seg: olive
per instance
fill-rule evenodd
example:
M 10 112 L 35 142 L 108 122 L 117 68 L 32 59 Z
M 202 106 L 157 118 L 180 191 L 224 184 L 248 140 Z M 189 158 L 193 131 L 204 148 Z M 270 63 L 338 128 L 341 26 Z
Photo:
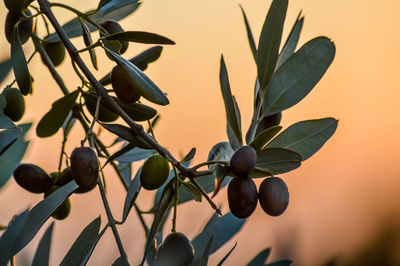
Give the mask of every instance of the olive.
M 19 12 L 26 8 L 27 4 L 28 3 L 24 0 L 4 0 L 4 3 L 8 10 L 14 12 Z
M 6 87 L 2 93 L 6 100 L 6 104 L 4 110 L 4 114 L 8 116 L 11 120 L 15 122 L 19 121 L 22 117 L 25 111 L 25 103 L 24 98 L 22 94 L 19 89 L 10 87 Z
M 96 185 L 99 174 L 99 167 L 96 152 L 92 148 L 88 147 L 80 147 L 74 149 L 71 155 L 70 160 L 70 165 L 75 182 L 84 190 L 90 190 Z
M 146 160 L 142 168 L 140 175 L 141 186 L 148 190 L 153 190 L 158 188 L 162 186 L 169 176 L 170 168 L 168 161 L 160 155 L 154 155 Z
M 117 21 L 113 20 L 108 20 L 100 24 L 110 35 L 120 32 L 124 32 L 123 28 L 120 25 Z M 129 42 L 127 41 L 119 41 L 121 45 L 119 52 L 117 51 L 113 51 L 116 52 L 117 52 L 121 54 L 125 53 L 128 48 L 129 44 Z M 100 35 L 103 37 L 104 37 L 104 35 L 101 31 Z
M 71 205 L 70 200 L 68 197 L 52 214 L 51 216 L 56 219 L 58 220 L 62 220 L 66 218 L 69 214 L 71 209 Z M 44 198 L 48 198 L 47 197 L 61 187 L 54 185 L 47 190 L 44 195 Z
M 233 215 L 239 218 L 246 218 L 250 216 L 254 211 L 257 205 L 258 200 L 257 189 L 255 184 L 253 180 L 249 177 L 245 178 L 233 178 L 230 182 L 228 186 L 228 201 L 230 209 Z
M 102 105 L 100 105 L 100 107 L 98 115 L 98 120 L 104 122 L 112 122 L 118 119 L 119 115 L 108 108 Z M 84 94 L 85 103 L 88 110 L 91 115 L 93 116 L 95 115 L 97 98 L 91 95 L 87 94 Z M 103 102 L 103 99 L 100 101 Z
M 278 216 L 282 214 L 286 209 L 288 205 L 289 201 L 289 193 L 288 188 L 285 182 L 281 178 L 277 177 L 271 177 L 263 180 L 259 188 L 259 201 L 262 208 L 266 213 L 272 216 Z
M 48 190 L 52 185 L 52 180 L 48 174 L 41 168 L 33 164 L 20 164 L 14 171 L 13 175 L 15 180 L 20 186 L 28 191 L 35 193 L 42 193 Z
M 62 42 L 47 42 L 43 41 L 42 44 L 45 50 L 52 62 L 54 66 L 58 66 L 64 61 L 66 53 L 65 48 Z M 43 62 L 43 57 L 42 60 Z
M 256 152 L 253 147 L 249 146 L 243 146 L 239 148 L 235 151 L 235 152 L 231 158 L 230 163 L 230 170 L 236 175 L 240 177 L 247 177 L 255 167 L 257 162 L 257 156 Z
M 122 69 L 117 65 L 112 69 L 111 76 L 111 83 L 114 90 L 118 98 L 123 101 L 130 103 L 138 101 L 141 96 L 135 88 L 135 86 L 134 88 L 126 77 Z
M 185 266 L 191 264 L 194 258 L 194 250 L 193 246 L 188 238 L 184 234 L 177 232 L 171 233 L 167 236 L 162 244 L 158 250 L 157 254 L 156 265 L 174 266 Z
M 59 173 L 54 173 L 50 174 L 52 177 L 52 174 L 56 174 L 55 175 L 53 179 L 54 180 L 53 183 L 60 187 L 63 186 L 73 180 L 74 180 L 73 177 L 72 171 L 70 167 L 66 167 L 62 172 L 58 174 Z
M 281 121 L 282 117 L 282 112 L 279 112 L 272 115 L 264 117 L 261 121 L 257 127 L 255 135 L 257 136 L 258 134 L 267 129 L 271 127 L 279 125 Z
M 7 15 L 5 25 L 5 32 L 6 38 L 9 43 L 11 43 L 13 39 L 13 34 L 14 26 L 20 21 L 21 21 L 18 26 L 18 30 L 20 42 L 23 44 L 30 38 L 33 32 L 33 22 L 32 18 L 28 19 L 24 19 L 23 20 L 24 16 L 22 13 L 18 12 L 14 12 L 10 11 Z M 26 9 L 23 11 L 26 16 L 31 16 L 32 14 L 29 9 Z

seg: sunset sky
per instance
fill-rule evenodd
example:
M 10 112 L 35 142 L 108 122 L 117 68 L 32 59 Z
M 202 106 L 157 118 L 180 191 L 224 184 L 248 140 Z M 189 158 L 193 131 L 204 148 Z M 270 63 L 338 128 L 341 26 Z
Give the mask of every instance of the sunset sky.
M 344 1 L 292 0 L 289 4 L 283 36 L 286 38 L 299 12 L 306 17 L 298 47 L 314 37 L 328 36 L 336 44 L 336 57 L 326 74 L 310 94 L 300 103 L 283 113 L 282 124 L 285 128 L 298 121 L 326 117 L 339 119 L 338 129 L 324 147 L 297 170 L 280 176 L 287 182 L 291 195 L 289 207 L 282 216 L 275 218 L 265 215 L 259 206 L 254 214 L 249 218 L 241 232 L 210 259 L 210 265 L 216 264 L 237 241 L 238 245 L 226 265 L 243 265 L 265 247 L 272 247 L 271 259 L 293 259 L 296 265 L 316 265 L 333 256 L 351 253 L 351 249 L 359 247 L 379 226 L 380 219 L 400 209 L 400 141 L 400 103 L 400 15 L 400 0 L 389 0 L 379 3 L 369 0 Z M 219 82 L 219 60 L 223 53 L 227 67 L 232 91 L 241 110 L 243 131 L 247 131 L 252 113 L 253 90 L 256 68 L 248 43 L 239 3 L 244 7 L 257 43 L 261 28 L 271 1 L 192 1 L 184 0 L 154 1 L 144 0 L 137 12 L 120 22 L 124 29 L 154 32 L 168 37 L 177 43 L 173 46 L 165 46 L 160 59 L 150 65 L 146 73 L 169 97 L 170 105 L 157 108 L 162 118 L 155 131 L 158 142 L 177 156 L 186 153 L 193 147 L 198 148 L 194 163 L 204 162 L 212 145 L 226 140 L 226 117 Z M 56 170 L 61 146 L 61 132 L 51 138 L 39 139 L 34 130 L 39 120 L 50 108 L 53 101 L 63 96 L 37 55 L 29 67 L 35 79 L 33 96 L 26 98 L 27 110 L 22 122 L 34 121 L 34 126 L 27 136 L 31 143 L 23 162 L 35 163 L 50 173 Z M 61 260 L 84 226 L 101 214 L 103 225 L 106 220 L 98 191 L 71 197 L 72 211 L 67 220 L 56 223 L 52 259 L 54 266 Z M 30 194 L 19 187 L 12 179 L 0 190 L 0 224 L 5 224 L 17 213 L 41 200 L 41 196 Z M 184 204 L 179 208 L 178 230 L 191 237 L 195 236 L 213 213 L 212 209 L 204 202 Z M 144 236 L 136 214 L 132 212 L 126 224 L 119 228 L 132 265 L 139 263 L 143 250 Z M 110 230 L 98 245 L 90 262 L 91 266 L 109 264 L 117 258 L 117 249 Z M 112 171 L 106 171 L 109 175 L 108 192 L 113 210 L 119 220 L 125 195 L 124 190 Z M 70 91 L 79 85 L 68 58 L 58 69 L 64 76 Z M 99 79 L 112 68 L 113 64 L 98 48 L 100 70 L 94 73 Z M 67 153 L 71 152 L 85 136 L 77 123 L 67 146 Z M 97 6 L 97 1 L 63 1 L 84 11 Z M 145 210 L 151 207 L 153 193 L 145 191 L 137 203 Z M 124 58 L 130 58 L 150 46 L 131 43 Z M 228 211 L 226 189 L 215 199 L 224 212 Z M 0 59 L 8 57 L 9 45 L 3 37 L 0 42 Z M 30 259 L 39 239 L 37 236 L 22 254 Z M 62 22 L 68 21 L 73 15 L 58 8 L 54 10 Z M 0 20 L 3 24 L 7 11 L 0 0 Z M 27 55 L 33 51 L 33 44 L 29 41 L 25 46 Z M 44 29 L 39 26 L 39 35 L 44 37 Z M 10 75 L 0 89 L 13 79 Z M 80 39 L 73 43 L 83 48 Z M 292 249 L 284 252 L 285 245 Z M 1 26 L 0 35 L 5 36 Z M 88 54 L 83 57 L 89 62 Z

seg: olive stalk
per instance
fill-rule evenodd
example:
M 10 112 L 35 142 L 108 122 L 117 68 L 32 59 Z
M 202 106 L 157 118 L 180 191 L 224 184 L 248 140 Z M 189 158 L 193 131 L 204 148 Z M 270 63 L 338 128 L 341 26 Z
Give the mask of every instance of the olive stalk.
M 177 170 L 175 166 L 171 166 L 173 167 L 174 175 L 175 175 L 174 178 L 174 209 L 172 223 L 172 230 L 171 230 L 174 234 L 176 231 L 176 227 L 177 209 L 178 202 L 179 184 L 179 178 Z

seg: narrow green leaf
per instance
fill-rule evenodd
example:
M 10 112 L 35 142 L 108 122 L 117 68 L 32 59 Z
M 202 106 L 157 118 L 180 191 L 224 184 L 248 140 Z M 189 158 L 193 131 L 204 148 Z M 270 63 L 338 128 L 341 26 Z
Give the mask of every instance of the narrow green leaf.
M 113 262 L 112 266 L 130 266 L 129 262 L 125 259 L 127 258 L 120 257 L 118 258 Z
M 233 252 L 237 245 L 237 242 L 235 242 L 234 246 L 232 248 L 221 260 L 217 265 L 218 266 L 224 265 L 223 264 L 226 260 L 231 254 Z
M 293 263 L 292 262 L 291 260 L 283 260 L 279 261 L 266 264 L 266 266 L 289 266 Z
M 22 47 L 22 45 L 19 39 L 18 27 L 14 27 L 13 36 L 13 40 L 11 43 L 11 58 L 13 71 L 19 88 L 22 94 L 26 96 L 32 89 L 32 82 L 26 59 Z
M 105 39 L 110 40 L 114 40 L 125 41 L 141 43 L 150 44 L 168 44 L 172 45 L 176 43 L 175 42 L 163 36 L 153 33 L 146 32 L 140 31 L 127 31 L 123 32 L 119 32 L 106 37 L 105 38 Z
M 208 155 L 207 161 L 227 161 L 229 162 L 234 152 L 229 143 L 227 142 L 220 142 L 213 146 Z M 213 170 L 215 166 L 214 165 L 210 165 L 208 169 Z
M 262 251 L 247 264 L 247 266 L 256 266 L 265 265 L 265 263 L 268 258 L 270 254 L 271 250 L 270 248 L 267 248 Z
M 181 161 L 181 163 L 188 162 L 186 161 L 191 161 L 194 157 L 196 153 L 196 148 L 194 148 L 196 147 L 192 148 L 189 152 Z
M 257 150 L 261 150 L 278 132 L 282 129 L 282 126 L 277 125 L 279 126 L 274 126 L 264 130 L 263 131 L 259 133 L 259 135 L 255 137 L 255 138 L 249 145 L 253 147 L 253 148 Z
M 0 156 L 16 141 L 20 133 L 20 130 L 17 128 L 13 128 L 15 129 L 9 129 L 1 131 L 0 132 Z
M 130 59 L 129 61 L 135 65 L 141 70 L 143 71 L 147 68 L 148 64 L 155 61 L 160 57 L 163 47 L 161 46 L 154 46 L 142 52 L 136 56 Z M 111 83 L 111 72 L 110 72 L 106 75 L 101 79 L 100 78 L 100 83 L 104 86 L 105 86 Z
M 208 261 L 210 254 L 211 245 L 212 245 L 214 239 L 214 235 L 212 235 L 209 240 L 204 250 L 200 261 L 198 265 L 201 266 L 206 266 L 208 265 Z
M 93 43 L 91 36 L 89 27 L 83 22 L 80 20 L 82 28 L 83 38 L 84 42 L 87 47 L 91 46 Z M 89 53 L 92 64 L 95 69 L 98 70 L 97 58 L 94 47 L 93 49 L 89 49 Z
M 103 168 L 110 162 L 116 160 L 116 158 L 117 158 L 125 154 L 134 148 L 136 147 L 130 143 L 128 143 L 128 144 L 124 146 L 119 150 L 110 156 L 108 157 L 106 162 L 103 166 L 102 168 Z
M 132 86 L 134 86 L 142 96 L 151 102 L 161 105 L 166 105 L 170 103 L 164 92 L 161 91 L 158 87 L 151 79 L 132 63 L 109 49 L 106 48 L 107 51 L 113 59 L 121 68 L 125 74 Z
M 229 83 L 229 80 L 227 71 L 223 56 L 221 56 L 220 65 L 220 82 L 221 90 L 224 101 L 227 118 L 232 129 L 236 137 L 238 143 L 242 144 L 242 134 L 239 119 L 236 114 L 236 110 Z
M 150 246 L 154 244 L 154 239 L 159 227 L 161 222 L 169 207 L 173 197 L 174 193 L 174 187 L 173 189 L 174 180 L 171 180 L 165 188 L 162 194 L 161 198 L 154 216 L 154 219 L 150 229 L 149 235 L 148 235 L 144 253 L 142 261 L 140 265 L 143 265 L 146 259 L 148 253 L 151 247 Z
M 0 156 L 0 188 L 7 182 L 12 175 L 15 169 L 22 159 L 24 155 L 28 145 L 29 141 L 26 141 L 25 138 L 27 132 L 32 125 L 33 124 L 22 124 L 17 127 L 21 130 L 21 132 L 16 141 L 5 151 Z
M 242 141 L 239 139 L 237 139 L 236 135 L 232 127 L 228 118 L 227 119 L 227 133 L 229 142 L 233 150 L 235 150 L 242 146 Z M 241 116 L 240 111 L 238 105 L 234 96 L 232 96 L 235 109 L 235 113 L 239 123 L 239 128 L 241 128 Z
M 7 230 L 1 235 L 0 240 L 0 265 L 7 265 L 8 261 L 13 257 L 12 248 L 13 244 L 15 243 L 16 239 L 23 228 L 26 222 L 28 215 L 28 210 L 26 210 L 21 213 L 13 218 L 8 225 Z
M 78 89 L 61 98 L 52 104 L 52 107 L 49 112 L 46 113 L 37 126 L 36 131 L 37 135 L 42 138 L 47 137 L 54 135 L 63 124 L 72 109 L 79 94 Z
M 130 163 L 118 163 L 117 167 L 120 172 L 122 176 L 122 180 L 123 182 L 125 187 L 129 187 L 130 181 L 131 183 L 132 168 L 132 164 Z
M 304 45 L 294 54 L 277 70 L 272 78 L 264 98 L 262 108 L 263 112 L 262 117 L 264 117 L 287 109 L 301 101 L 314 87 L 322 77 L 334 59 L 335 53 L 335 46 L 327 37 L 317 37 Z
M 49 265 L 50 253 L 51 241 L 54 224 L 54 222 L 53 221 L 45 232 L 38 245 L 32 264 L 32 266 L 38 266 Z
M 0 84 L 6 78 L 12 67 L 12 63 L 11 59 L 7 59 L 0 62 Z
M 257 60 L 257 64 L 258 78 L 260 82 L 261 87 L 261 91 L 265 91 L 266 88 L 270 80 L 276 66 L 281 41 L 284 22 L 286 17 L 286 13 L 288 4 L 288 0 L 273 0 L 265 20 L 261 33 L 258 46 Z
M 150 145 L 139 135 L 134 134 L 130 128 L 117 124 L 108 124 L 102 123 L 101 125 L 106 129 L 112 133 L 113 133 L 122 138 L 128 141 L 134 145 L 140 148 L 147 149 L 152 149 L 154 148 Z
M 157 110 L 149 106 L 139 103 L 133 102 L 135 103 L 127 103 L 122 101 L 115 97 L 112 97 L 121 108 L 135 121 L 139 121 L 140 122 L 145 121 L 151 119 L 157 114 Z
M 302 28 L 304 20 L 304 17 L 299 17 L 301 16 L 301 12 L 300 12 L 293 27 L 278 57 L 278 58 L 275 70 L 279 68 L 282 64 L 284 62 L 293 54 L 296 48 Z
M 135 176 L 130 183 L 129 186 L 126 196 L 124 204 L 122 219 L 123 223 L 125 221 L 128 215 L 130 210 L 138 195 L 140 190 L 140 175 L 142 167 L 137 172 Z
M 67 117 L 62 126 L 63 132 L 64 132 L 64 136 L 68 136 L 76 121 L 76 118 L 72 117 L 72 111 L 70 111 Z
M 200 202 L 201 202 L 202 198 L 202 194 L 201 193 L 198 189 L 197 187 L 192 184 L 188 182 L 183 182 L 182 185 L 183 185 L 183 189 L 186 189 L 192 196 L 195 201 Z
M 302 121 L 292 125 L 282 132 L 275 138 L 266 146 L 267 148 L 278 147 L 288 149 L 294 151 L 298 153 L 302 156 L 302 160 L 306 160 L 319 150 L 325 143 L 335 132 L 338 124 L 338 120 L 331 118 L 326 118 L 322 119 L 310 120 Z
M 143 149 L 139 148 L 135 147 L 137 148 L 134 148 L 122 155 L 117 157 L 116 160 L 121 163 L 128 163 L 140 161 L 148 158 L 154 154 L 156 152 L 153 150 Z
M 236 233 L 240 231 L 246 220 L 247 219 L 239 219 L 233 216 L 230 212 L 223 216 L 219 218 L 217 214 L 213 215 L 206 225 L 202 232 L 193 239 L 192 243 L 194 247 L 195 251 L 195 261 L 201 258 L 202 252 L 205 248 L 210 237 L 215 234 L 214 240 L 210 250 L 210 254 L 212 254 L 220 248 L 224 244 L 232 238 Z
M 91 249 L 97 242 L 97 239 L 100 228 L 101 221 L 100 217 L 98 217 L 85 227 L 73 244 L 66 255 L 63 259 L 60 265 L 64 266 L 69 265 L 81 265 L 85 259 L 87 254 Z
M 57 190 L 41 201 L 29 211 L 28 217 L 24 227 L 21 231 L 19 235 L 12 248 L 13 254 L 14 255 L 27 245 L 33 238 L 42 226 L 49 218 L 54 211 L 79 187 L 73 180 L 71 182 L 63 186 Z
M 250 47 L 255 61 L 257 61 L 257 50 L 256 46 L 251 29 L 246 15 L 244 10 L 242 6 L 239 3 L 240 10 L 241 8 L 242 13 L 246 28 L 247 35 Z
M 281 148 L 267 148 L 257 152 L 257 163 L 256 167 L 267 170 L 269 172 L 275 175 L 291 171 L 299 167 L 301 163 L 300 163 L 302 159 L 301 155 L 296 152 L 289 150 Z M 254 173 L 251 173 L 250 176 L 253 177 L 261 177 Z

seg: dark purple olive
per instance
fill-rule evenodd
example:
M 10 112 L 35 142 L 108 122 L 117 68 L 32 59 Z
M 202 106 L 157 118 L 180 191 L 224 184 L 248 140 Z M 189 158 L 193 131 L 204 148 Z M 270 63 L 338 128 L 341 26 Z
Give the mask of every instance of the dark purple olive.
M 52 180 L 48 174 L 41 168 L 33 164 L 20 164 L 14 171 L 13 175 L 15 180 L 20 186 L 28 191 L 35 193 L 42 193 L 48 190 L 52 185 Z
M 117 65 L 112 69 L 111 76 L 111 83 L 115 93 L 120 100 L 130 103 L 138 101 L 141 96 L 138 92 L 136 88 L 132 86 L 128 79 L 126 77 L 121 68 Z
M 230 170 L 236 175 L 240 177 L 248 177 L 248 176 L 255 167 L 257 162 L 257 156 L 256 152 L 253 147 L 249 146 L 243 146 L 239 148 L 238 148 L 233 155 L 230 161 Z
M 264 117 L 258 126 L 255 134 L 256 136 L 263 131 L 271 127 L 279 125 L 281 121 L 282 117 L 282 112 L 279 112 L 272 115 Z
M 71 168 L 74 180 L 78 184 L 81 189 L 86 190 L 90 190 L 96 185 L 99 174 L 99 167 L 96 152 L 92 148 L 88 147 L 78 147 L 72 152 L 70 160 L 71 164 Z
M 20 21 L 21 21 L 18 26 L 18 32 L 20 41 L 23 45 L 30 38 L 33 32 L 33 22 L 32 18 L 28 19 L 23 19 L 24 17 L 22 13 L 18 12 L 12 12 L 10 11 L 7 15 L 5 23 L 5 32 L 6 38 L 9 43 L 11 43 L 13 39 L 13 34 L 14 26 Z M 26 9 L 23 11 L 26 16 L 32 16 L 32 14 L 29 9 Z
M 194 256 L 194 250 L 193 246 L 188 238 L 182 233 L 177 232 L 175 233 L 171 233 L 167 236 L 162 244 L 158 250 L 157 257 L 155 265 L 160 266 L 184 266 L 188 265 L 193 262 Z
M 271 177 L 265 179 L 261 184 L 259 188 L 259 201 L 262 208 L 266 213 L 272 216 L 278 216 L 282 214 L 286 209 L 289 203 L 289 193 L 288 188 L 285 182 L 281 178 L 277 177 Z
M 228 186 L 228 201 L 230 209 L 233 215 L 239 218 L 246 218 L 250 216 L 254 211 L 257 205 L 258 200 L 257 189 L 255 184 L 253 180 L 249 177 L 245 178 L 233 178 L 230 182 Z

